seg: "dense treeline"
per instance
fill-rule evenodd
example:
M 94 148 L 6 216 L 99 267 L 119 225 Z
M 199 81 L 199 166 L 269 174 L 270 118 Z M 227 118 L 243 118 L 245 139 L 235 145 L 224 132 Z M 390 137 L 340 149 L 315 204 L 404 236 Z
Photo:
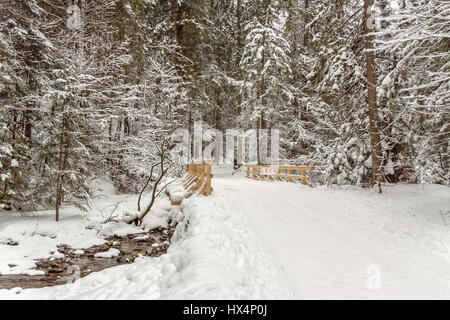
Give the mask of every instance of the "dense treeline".
M 75 1 L 53 0 L 0 0 L 0 198 L 3 204 L 12 201 L 23 209 L 34 209 L 69 201 L 80 204 L 88 200 L 90 180 L 98 175 L 109 175 L 122 192 L 136 192 L 143 184 L 158 153 L 155 142 L 162 139 L 176 128 L 183 127 L 192 131 L 195 120 L 203 120 L 205 126 L 222 130 L 228 128 L 281 128 L 283 162 L 318 166 L 317 182 L 367 185 L 377 182 L 449 183 L 450 145 L 450 5 L 448 1 L 428 0 L 377 1 L 367 10 L 372 1 L 342 0 L 329 1 L 321 0 L 95 0 Z M 368 52 L 374 56 L 372 79 L 377 83 L 371 87 Z M 373 175 L 373 158 L 379 162 L 379 174 Z M 368 100 L 368 90 L 376 95 L 376 101 Z M 374 46 L 373 50 L 367 50 L 368 43 Z

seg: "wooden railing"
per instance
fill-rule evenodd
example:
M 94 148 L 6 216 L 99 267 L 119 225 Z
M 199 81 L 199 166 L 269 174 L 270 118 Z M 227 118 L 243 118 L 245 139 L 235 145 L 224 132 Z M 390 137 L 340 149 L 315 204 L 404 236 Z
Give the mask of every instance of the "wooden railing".
M 311 178 L 307 176 L 307 172 L 315 171 L 315 167 L 301 166 L 280 166 L 258 165 L 246 165 L 246 178 L 252 178 L 256 180 L 278 181 L 282 181 L 293 182 L 299 181 L 306 186 Z
M 188 198 L 195 194 L 199 194 L 207 196 L 211 194 L 213 190 L 211 182 L 213 177 L 211 173 L 211 169 L 212 165 L 207 163 L 201 164 L 189 164 L 187 174 L 166 188 L 166 193 L 171 201 L 171 204 L 177 206 L 181 205 L 183 199 Z
M 198 191 L 200 195 L 201 194 L 207 196 L 211 195 L 213 190 L 211 182 L 213 177 L 211 171 L 212 165 L 208 163 L 201 164 L 188 164 L 188 172 L 189 174 L 188 179 L 185 185 L 186 190 Z

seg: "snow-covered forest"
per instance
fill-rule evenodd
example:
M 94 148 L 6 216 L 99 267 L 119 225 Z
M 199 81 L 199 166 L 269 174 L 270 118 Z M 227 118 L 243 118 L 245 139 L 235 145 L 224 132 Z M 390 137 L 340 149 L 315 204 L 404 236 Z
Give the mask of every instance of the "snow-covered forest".
M 53 0 L 1 0 L 0 5 L 0 77 L 1 167 L 0 198 L 3 204 L 13 201 L 24 210 L 49 206 L 65 198 L 89 199 L 89 181 L 94 176 L 107 173 L 122 192 L 136 192 L 143 183 L 156 152 L 147 141 L 179 127 L 192 128 L 194 120 L 201 120 L 211 128 L 278 128 L 282 130 L 281 152 L 282 162 L 317 166 L 321 183 L 368 185 L 372 178 L 372 152 L 367 83 L 364 1 L 247 1 L 159 0 L 80 1 L 81 12 L 67 13 L 71 1 Z M 449 3 L 445 1 L 387 1 L 376 1 L 368 15 L 373 28 L 376 87 L 375 133 L 379 136 L 379 178 L 386 182 L 449 183 L 450 91 Z
M 201 121 L 204 129 L 224 130 L 231 128 L 280 130 L 280 164 L 312 166 L 310 186 L 319 188 L 349 188 L 348 202 L 358 201 L 369 187 L 374 193 L 408 185 L 414 189 L 395 189 L 400 196 L 429 185 L 435 188 L 434 219 L 447 225 L 450 177 L 450 1 L 444 0 L 89 0 L 0 0 L 0 216 L 9 211 L 24 213 L 46 210 L 59 221 L 61 210 L 74 207 L 89 212 L 95 207 L 105 223 L 112 223 L 115 209 L 127 215 L 143 214 L 137 225 L 150 228 L 156 227 L 154 213 L 168 205 L 154 202 L 169 179 L 183 176 L 187 166 L 166 159 L 167 152 L 174 147 L 169 135 L 182 127 L 193 134 L 195 122 Z M 99 179 L 106 181 L 125 205 L 101 209 L 96 187 Z M 448 258 L 448 228 L 439 226 L 424 243 L 440 242 Z M 18 227 L 0 238 L 0 243 L 16 243 L 13 234 L 22 230 Z M 167 297 L 206 297 L 193 292 L 168 292 Z M 415 239 L 429 220 L 411 223 Z M 249 294 L 233 298 L 265 298 L 271 295 L 255 294 L 249 288 Z M 278 269 L 265 277 L 277 283 Z M 289 296 L 281 285 L 274 297 Z M 188 214 L 203 204 L 194 204 L 186 208 Z M 78 227 L 68 227 L 69 232 L 80 233 Z M 208 210 L 214 210 L 215 203 L 202 206 Z M 186 237 L 177 229 L 175 238 Z M 409 210 L 406 205 L 398 205 L 399 210 Z M 396 205 L 389 194 L 393 212 Z M 268 259 L 263 254 L 254 261 Z M 249 252 L 259 247 L 255 245 L 248 248 Z M 94 236 L 85 230 L 80 234 Z

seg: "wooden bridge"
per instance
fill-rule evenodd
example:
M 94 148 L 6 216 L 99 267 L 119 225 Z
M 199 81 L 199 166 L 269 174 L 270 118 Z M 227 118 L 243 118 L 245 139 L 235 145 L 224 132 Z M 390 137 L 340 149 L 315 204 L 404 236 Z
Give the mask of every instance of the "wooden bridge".
M 213 174 L 211 173 L 211 169 L 212 165 L 208 163 L 201 164 L 188 164 L 188 171 L 186 175 L 180 179 L 174 184 L 166 187 L 166 192 L 170 199 L 172 205 L 181 205 L 183 198 L 188 198 L 195 194 L 207 196 L 211 195 L 213 190 L 212 186 L 212 182 Z
M 252 178 L 256 180 L 277 181 L 285 181 L 294 183 L 300 181 L 303 185 L 307 185 L 310 179 L 311 178 L 307 176 L 307 172 L 315 171 L 315 167 L 301 166 L 281 166 L 259 165 L 246 165 L 246 178 Z
M 167 193 L 171 199 L 172 205 L 180 205 L 183 198 L 188 198 L 194 194 L 207 196 L 211 195 L 213 190 L 212 183 L 213 174 L 211 173 L 212 165 L 211 163 L 203 163 L 201 164 L 189 164 L 187 173 L 184 177 L 180 179 L 179 183 L 169 187 L 167 187 Z M 307 173 L 315 170 L 315 167 L 301 166 L 281 166 L 259 165 L 245 165 L 246 173 L 246 177 L 264 181 L 285 181 L 295 183 L 299 182 L 306 186 L 311 178 L 307 176 Z

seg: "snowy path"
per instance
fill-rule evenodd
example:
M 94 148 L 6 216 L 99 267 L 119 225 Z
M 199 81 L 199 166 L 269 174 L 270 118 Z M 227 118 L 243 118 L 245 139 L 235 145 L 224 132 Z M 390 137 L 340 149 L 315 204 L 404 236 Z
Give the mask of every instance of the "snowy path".
M 449 188 L 428 185 L 429 192 L 421 192 L 421 186 L 410 186 L 391 187 L 382 195 L 357 189 L 342 190 L 313 189 L 298 185 L 255 181 L 241 177 L 215 174 L 214 189 L 216 196 L 220 197 L 239 214 L 252 222 L 279 265 L 283 268 L 292 291 L 297 299 L 313 298 L 338 299 L 407 298 L 450 298 L 450 230 L 443 224 L 438 212 L 450 207 Z

